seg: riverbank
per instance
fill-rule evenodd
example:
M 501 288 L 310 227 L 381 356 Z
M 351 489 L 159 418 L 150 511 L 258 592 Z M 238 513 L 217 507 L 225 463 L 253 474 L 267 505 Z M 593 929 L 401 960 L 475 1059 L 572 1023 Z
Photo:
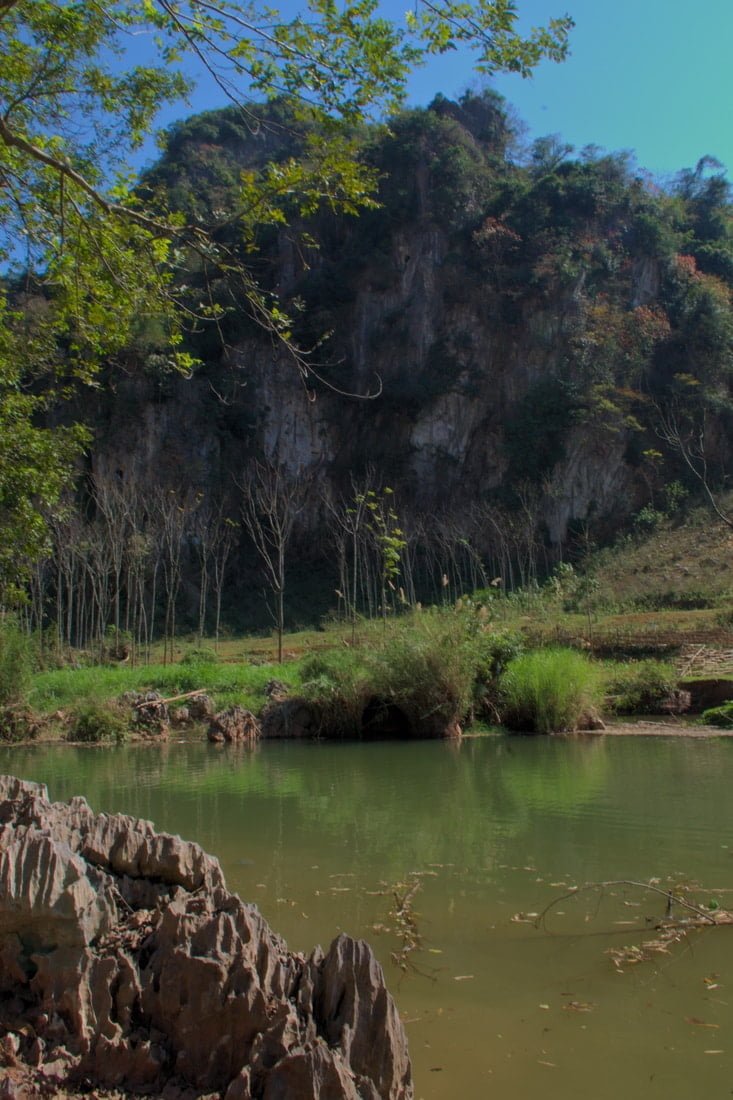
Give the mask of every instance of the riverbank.
M 696 645 L 684 651 L 686 633 L 677 636 L 678 658 L 670 660 L 668 638 L 656 656 L 649 656 L 651 639 L 643 638 L 642 656 L 619 653 L 620 636 L 609 634 L 602 646 L 596 635 L 592 648 L 571 632 L 565 646 L 525 627 L 507 628 L 489 620 L 486 604 L 466 599 L 454 607 L 409 611 L 384 625 L 365 624 L 352 644 L 336 629 L 324 635 L 318 648 L 310 649 L 311 633 L 303 641 L 302 651 L 281 665 L 263 664 L 251 657 L 223 660 L 208 648 L 191 648 L 177 661 L 159 665 L 81 664 L 81 655 L 70 655 L 56 667 L 30 668 L 30 652 L 22 683 L 7 670 L 4 701 L 0 709 L 0 740 L 112 742 L 184 735 L 197 719 L 209 723 L 212 739 L 239 739 L 238 724 L 254 736 L 381 740 L 458 737 L 476 722 L 503 724 L 516 731 L 548 733 L 607 726 L 628 715 L 634 728 L 640 718 L 662 716 L 678 731 L 672 715 L 702 712 L 733 698 L 733 674 L 728 673 L 730 649 Z M 719 716 L 720 726 L 731 724 L 726 713 Z M 245 724 L 231 720 L 249 714 Z
M 696 725 L 689 723 L 650 720 L 646 719 L 635 722 L 610 722 L 603 731 L 583 731 L 583 735 L 592 736 L 622 736 L 667 737 L 701 739 L 727 737 L 733 737 L 733 729 L 726 729 L 704 724 Z
M 705 724 L 661 719 L 644 718 L 634 721 L 611 721 L 605 724 L 605 728 L 573 731 L 562 731 L 551 735 L 555 738 L 588 738 L 601 739 L 605 737 L 658 737 L 695 740 L 733 737 L 733 729 L 727 729 Z M 22 749 L 30 745 L 67 747 L 71 748 L 110 749 L 115 743 L 108 741 L 89 742 L 71 740 L 65 737 L 40 735 L 31 741 L 4 742 L 3 747 L 9 749 Z M 500 726 L 489 728 L 471 728 L 462 733 L 461 740 L 470 741 L 491 737 L 531 737 L 544 735 L 519 734 Z M 194 728 L 174 732 L 164 743 L 174 746 L 208 741 L 207 727 L 201 723 Z M 162 743 L 161 739 L 132 732 L 125 740 L 126 744 L 137 748 L 154 747 Z M 314 743 L 319 743 L 323 739 L 313 738 Z M 361 739 L 354 738 L 355 743 Z

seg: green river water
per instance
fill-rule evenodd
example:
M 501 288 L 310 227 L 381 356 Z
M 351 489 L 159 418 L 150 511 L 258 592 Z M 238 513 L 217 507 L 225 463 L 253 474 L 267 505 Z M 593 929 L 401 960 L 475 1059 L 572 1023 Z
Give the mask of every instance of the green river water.
M 733 906 L 733 739 L 613 738 L 507 738 L 497 735 L 449 743 L 264 744 L 252 752 L 196 743 L 106 749 L 38 746 L 0 749 L 0 771 L 47 783 L 54 800 L 83 793 L 95 810 L 122 811 L 150 819 L 157 827 L 197 841 L 221 860 L 230 889 L 257 903 L 269 922 L 298 951 L 329 942 L 340 929 L 368 939 L 378 952 L 407 1028 L 418 1096 L 430 1100 L 655 1097 L 733 1096 L 733 926 L 696 934 L 670 954 L 618 974 L 605 950 L 641 941 L 645 918 L 661 916 L 665 903 L 630 889 L 601 900 L 586 893 L 555 906 L 544 929 L 511 920 L 514 914 L 537 912 L 572 885 L 598 880 L 675 876 L 699 880 L 722 906 Z M 418 970 L 401 974 L 389 957 L 400 945 L 389 930 L 390 886 L 419 872 L 421 887 L 414 900 L 424 944 L 412 957 Z

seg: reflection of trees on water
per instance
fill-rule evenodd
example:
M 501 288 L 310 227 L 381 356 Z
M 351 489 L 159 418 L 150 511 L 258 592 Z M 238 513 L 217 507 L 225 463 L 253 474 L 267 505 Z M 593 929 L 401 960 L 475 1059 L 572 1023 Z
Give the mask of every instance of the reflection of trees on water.
M 560 753 L 540 755 L 517 742 L 498 737 L 453 743 L 319 744 L 267 744 L 254 751 L 235 747 L 218 748 L 197 743 L 93 749 L 36 746 L 6 753 L 2 768 L 48 783 L 52 798 L 63 799 L 82 792 L 95 810 L 122 811 L 153 820 L 158 827 L 202 840 L 256 830 L 261 841 L 298 848 L 315 829 L 321 846 L 346 847 L 354 860 L 379 858 L 386 874 L 431 862 L 491 865 L 505 842 L 519 831 L 544 790 L 549 798 L 574 803 L 603 780 L 598 743 L 584 755 L 568 745 L 559 745 L 570 757 L 564 764 Z
M 596 737 L 580 740 L 557 738 L 525 738 L 509 738 L 504 744 L 501 769 L 504 788 L 515 805 L 523 805 L 529 810 L 563 814 L 573 810 L 589 801 L 603 789 L 606 780 L 608 759 L 605 740 Z
M 95 810 L 122 811 L 153 820 L 158 828 L 195 839 L 233 866 L 250 858 L 253 850 L 274 869 L 299 861 L 336 865 L 373 878 L 375 866 L 386 880 L 437 862 L 491 875 L 497 864 L 539 859 L 546 866 L 565 866 L 584 877 L 665 872 L 649 852 L 655 843 L 666 848 L 684 826 L 685 815 L 694 815 L 694 836 L 719 829 L 733 744 L 718 741 L 704 742 L 598 738 L 580 739 L 487 737 L 461 742 L 315 744 L 267 743 L 254 750 L 195 743 L 105 748 L 25 746 L 0 750 L 0 770 L 48 783 L 52 798 L 63 799 L 82 792 Z M 604 862 L 596 873 L 585 865 L 592 851 Z
M 490 1067 L 495 1095 L 555 1095 L 543 1062 L 561 1065 L 562 1095 L 578 1095 L 611 1053 L 620 1066 L 630 1065 L 628 1081 L 645 1081 L 651 1051 L 666 1066 L 672 1041 L 688 1067 L 700 1061 L 700 1033 L 686 1022 L 692 1017 L 726 1028 L 725 1007 L 717 1012 L 701 977 L 729 963 L 722 940 L 704 938 L 664 967 L 660 984 L 614 975 L 603 949 L 638 940 L 630 928 L 614 926 L 617 918 L 638 920 L 641 910 L 624 908 L 621 895 L 588 924 L 580 897 L 554 909 L 547 932 L 511 922 L 512 913 L 538 911 L 571 884 L 591 880 L 690 872 L 710 886 L 729 886 L 733 804 L 729 797 L 733 757 L 733 740 L 704 742 L 616 738 L 584 739 L 495 737 L 450 744 L 264 744 L 256 752 L 201 743 L 102 749 L 40 746 L 0 748 L 0 770 L 47 782 L 54 799 L 83 793 L 95 809 L 120 810 L 151 818 L 157 826 L 197 840 L 222 859 L 229 886 L 260 905 L 264 915 L 295 949 L 307 951 L 343 929 L 370 940 L 386 969 L 389 983 L 410 1023 L 417 1077 L 430 1081 L 433 1065 L 445 1066 L 446 1094 L 484 1095 L 478 1076 Z M 374 924 L 389 924 L 390 894 L 374 895 L 381 879 L 391 884 L 430 867 L 414 902 L 426 948 L 414 958 L 420 970 L 437 973 L 436 983 L 412 974 L 401 985 L 389 955 L 401 945 L 394 933 L 375 934 Z M 566 1011 L 575 1000 L 598 1005 L 593 1016 Z M 618 1093 L 620 1075 L 610 1074 L 604 1096 Z M 724 1086 L 715 1078 L 711 1090 L 721 1096 Z

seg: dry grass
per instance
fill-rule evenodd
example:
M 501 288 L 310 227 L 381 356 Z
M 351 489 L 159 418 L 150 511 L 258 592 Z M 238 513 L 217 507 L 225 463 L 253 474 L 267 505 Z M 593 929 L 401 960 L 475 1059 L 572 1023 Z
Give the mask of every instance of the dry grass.
M 733 530 L 714 517 L 708 509 L 699 508 L 691 512 L 681 525 L 667 520 L 654 532 L 645 538 L 632 541 L 619 549 L 606 551 L 599 555 L 597 575 L 601 583 L 601 596 L 609 603 L 625 604 L 635 600 L 649 601 L 672 596 L 677 601 L 694 601 L 701 597 L 712 602 L 733 598 Z M 733 493 L 723 500 L 728 513 L 733 515 Z
M 290 632 L 283 635 L 284 661 L 289 662 L 315 652 L 327 651 L 339 646 L 347 646 L 351 644 L 352 629 L 350 624 L 331 624 L 325 628 Z M 254 664 L 275 663 L 277 658 L 277 639 L 274 631 L 271 636 L 257 635 L 220 638 L 216 652 L 219 661 L 225 663 L 248 662 Z M 177 641 L 174 648 L 174 662 L 185 659 L 186 654 L 203 646 L 208 650 L 214 651 L 215 645 L 213 638 L 207 637 L 200 641 L 192 637 Z M 151 664 L 162 664 L 163 644 L 159 643 L 152 647 Z M 367 630 L 366 625 L 363 630 L 357 632 L 356 645 L 361 644 L 363 632 Z

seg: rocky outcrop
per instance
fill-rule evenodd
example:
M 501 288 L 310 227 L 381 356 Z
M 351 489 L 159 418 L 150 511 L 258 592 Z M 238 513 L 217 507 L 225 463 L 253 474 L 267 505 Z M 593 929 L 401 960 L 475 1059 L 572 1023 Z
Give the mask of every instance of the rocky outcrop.
M 208 740 L 215 743 L 230 743 L 235 742 L 253 744 L 260 738 L 261 729 L 256 717 L 246 708 L 239 706 L 233 706 L 218 713 L 211 719 L 208 732 Z
M 260 719 L 263 737 L 270 739 L 300 739 L 317 738 L 322 732 L 322 726 L 316 707 L 301 696 L 273 697 L 262 710 Z
M 292 340 L 306 352 L 299 364 L 245 308 L 228 310 L 226 326 L 198 326 L 190 349 L 202 361 L 192 379 L 164 371 L 142 345 L 127 350 L 135 369 L 115 373 L 114 384 L 86 396 L 81 419 L 95 423 L 90 472 L 100 485 L 123 483 L 140 496 L 181 483 L 216 510 L 225 497 L 232 517 L 239 512 L 243 469 L 264 457 L 294 479 L 307 474 L 320 491 L 309 492 L 294 525 L 304 559 L 334 561 L 326 498 L 352 500 L 368 469 L 396 491 L 401 525 L 409 532 L 413 561 L 454 559 L 438 527 L 457 534 L 513 584 L 508 557 L 524 582 L 527 561 L 546 549 L 542 569 L 579 552 L 579 532 L 593 541 L 610 538 L 679 474 L 676 460 L 653 459 L 660 405 L 674 400 L 673 377 L 682 372 L 717 394 L 729 341 L 721 280 L 729 287 L 731 271 L 711 241 L 701 242 L 697 199 L 680 202 L 677 246 L 668 232 L 664 201 L 651 196 L 623 158 L 601 155 L 519 166 L 508 157 L 506 111 L 483 93 L 452 103 L 439 96 L 428 108 L 403 114 L 392 132 L 364 134 L 358 139 L 379 183 L 378 208 L 355 218 L 325 212 L 262 235 L 252 271 L 293 321 Z M 213 221 L 237 209 L 239 174 L 282 162 L 285 133 L 301 156 L 297 121 L 237 135 L 241 121 L 225 110 L 190 119 L 176 132 L 160 163 L 145 174 L 202 217 L 210 202 Z M 709 460 L 722 471 L 731 465 L 731 432 L 709 409 Z M 251 588 L 249 540 L 243 537 L 237 597 Z M 715 175 L 704 182 L 722 224 L 730 213 Z M 673 258 L 674 247 L 692 252 Z
M 307 958 L 291 952 L 255 909 L 227 891 L 219 864 L 195 844 L 155 831 L 150 823 L 121 815 L 94 814 L 83 798 L 51 804 L 44 786 L 0 776 L 0 1096 L 16 1098 L 67 1094 L 98 1087 L 177 1096 L 217 1095 L 228 1100 L 317 1100 L 409 1100 L 413 1095 L 405 1035 L 381 969 L 367 944 L 341 934 L 324 956 L 319 947 Z
M 160 739 L 167 739 L 169 732 L 169 725 L 170 715 L 167 703 L 159 692 L 155 691 L 143 692 L 127 691 L 120 698 L 120 703 L 130 709 L 130 722 L 132 731 L 144 737 L 148 735 Z
M 686 681 L 685 686 L 690 697 L 689 709 L 696 713 L 701 712 L 706 709 L 719 706 L 733 699 L 733 683 L 729 678 L 708 677 Z
M 664 714 L 675 715 L 681 715 L 691 710 L 692 700 L 691 692 L 679 688 L 671 691 L 663 698 L 659 705 L 660 712 Z
M 188 703 L 187 707 L 191 721 L 210 721 L 215 713 L 215 707 L 213 699 L 207 693 L 201 692 L 195 694 Z

